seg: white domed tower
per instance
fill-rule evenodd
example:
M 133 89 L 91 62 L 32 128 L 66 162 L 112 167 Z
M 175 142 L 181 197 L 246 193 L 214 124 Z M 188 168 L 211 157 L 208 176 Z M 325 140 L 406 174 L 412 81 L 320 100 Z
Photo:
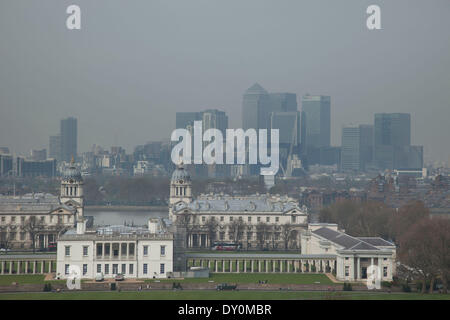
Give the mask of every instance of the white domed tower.
M 170 189 L 170 197 L 169 204 L 170 206 L 181 201 L 188 203 L 192 202 L 192 183 L 191 178 L 188 171 L 184 167 L 181 163 L 172 174 Z
M 83 180 L 80 171 L 75 167 L 73 159 L 72 159 L 70 167 L 64 172 L 61 182 L 60 203 L 73 207 L 77 209 L 77 221 L 81 221 L 83 217 L 84 198 L 83 189 Z

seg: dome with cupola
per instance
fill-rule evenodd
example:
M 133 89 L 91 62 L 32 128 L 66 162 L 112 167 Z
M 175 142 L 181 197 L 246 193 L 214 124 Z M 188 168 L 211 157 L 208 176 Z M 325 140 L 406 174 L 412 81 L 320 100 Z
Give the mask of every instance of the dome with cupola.
M 77 182 L 79 182 L 83 180 L 81 174 L 81 173 L 75 165 L 74 162 L 73 158 L 70 165 L 63 173 L 63 180 L 67 180 Z
M 184 167 L 181 163 L 180 166 L 179 164 L 174 172 L 173 172 L 171 181 L 174 182 L 181 183 L 190 182 L 191 180 L 190 174 L 189 173 Z

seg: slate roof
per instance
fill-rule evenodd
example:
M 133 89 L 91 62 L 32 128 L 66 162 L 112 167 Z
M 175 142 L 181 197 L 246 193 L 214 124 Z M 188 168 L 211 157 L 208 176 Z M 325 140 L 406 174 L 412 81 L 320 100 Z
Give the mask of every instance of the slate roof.
M 61 207 L 66 209 L 70 211 L 74 211 L 71 207 L 61 204 L 58 197 L 50 194 L 38 193 L 40 194 L 27 194 L 19 197 L 5 196 L 0 196 L 0 213 L 19 213 L 24 212 L 31 213 L 47 213 L 57 208 Z
M 395 246 L 394 244 L 379 237 L 358 237 L 358 239 L 359 239 L 370 244 L 374 246 Z
M 281 213 L 289 211 L 293 209 L 297 209 L 299 213 L 303 212 L 294 201 L 287 199 L 276 200 L 272 198 L 263 195 L 261 196 L 252 196 L 239 198 L 230 196 L 213 198 L 204 198 L 200 197 L 188 204 L 181 202 L 175 205 L 174 210 L 177 212 L 185 209 L 189 209 L 196 212 L 206 212 L 251 213 L 253 212 L 258 213 L 264 212 L 271 213 Z
M 365 250 L 363 251 L 371 250 L 375 251 L 380 250 L 377 246 L 387 246 L 388 245 L 394 245 L 380 238 L 358 238 L 350 236 L 342 232 L 333 230 L 325 227 L 323 227 L 316 230 L 312 231 L 312 233 L 317 235 L 330 241 L 344 248 L 344 250 Z M 378 243 L 383 243 L 380 245 Z M 363 239 L 370 239 L 366 240 Z

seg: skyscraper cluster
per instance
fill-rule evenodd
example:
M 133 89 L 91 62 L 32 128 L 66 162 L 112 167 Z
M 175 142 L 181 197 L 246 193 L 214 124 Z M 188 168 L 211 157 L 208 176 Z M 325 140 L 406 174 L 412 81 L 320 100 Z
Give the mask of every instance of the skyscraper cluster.
M 344 171 L 364 171 L 368 169 L 381 170 L 387 169 L 391 170 L 396 169 L 419 169 L 423 167 L 423 146 L 411 146 L 411 118 L 410 114 L 404 113 L 379 113 L 374 115 L 374 125 L 344 126 L 342 130 L 341 163 L 341 169 Z

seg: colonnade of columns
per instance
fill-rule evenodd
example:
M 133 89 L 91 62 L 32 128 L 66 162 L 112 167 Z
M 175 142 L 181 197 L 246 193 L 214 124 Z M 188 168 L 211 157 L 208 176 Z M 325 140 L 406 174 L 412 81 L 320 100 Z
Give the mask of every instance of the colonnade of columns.
M 56 261 L 52 260 L 10 260 L 4 259 L 0 261 L 0 275 L 15 274 L 39 274 L 50 273 L 56 271 Z
M 246 259 L 242 258 L 187 258 L 188 267 L 194 266 L 205 267 L 209 268 L 210 272 L 217 272 L 221 273 L 225 272 L 236 273 L 297 273 L 301 272 L 306 273 L 329 273 L 334 272 L 336 267 L 334 259 L 289 259 L 267 258 L 254 259 L 250 258 Z

